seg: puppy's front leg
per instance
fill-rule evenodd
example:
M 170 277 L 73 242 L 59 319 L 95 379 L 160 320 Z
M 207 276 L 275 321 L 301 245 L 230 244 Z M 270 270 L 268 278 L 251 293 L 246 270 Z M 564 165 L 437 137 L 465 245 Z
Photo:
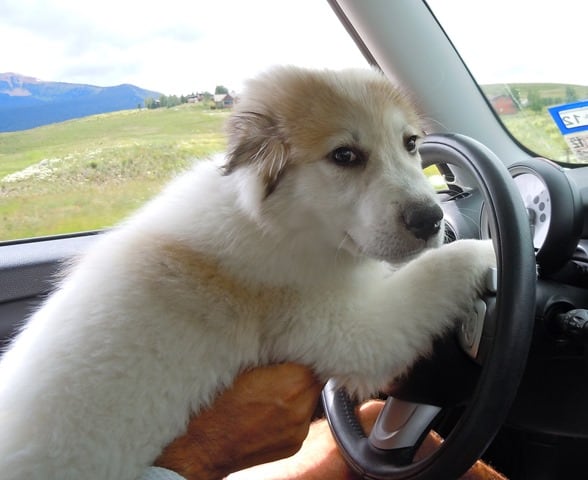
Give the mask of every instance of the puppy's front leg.
M 348 311 L 354 312 L 355 318 L 347 318 L 346 352 L 341 351 L 340 346 L 334 345 L 330 351 L 339 353 L 338 374 L 334 376 L 352 392 L 364 396 L 380 389 L 396 376 L 404 372 L 418 358 L 429 353 L 434 339 L 454 325 L 456 321 L 471 313 L 473 303 L 484 288 L 484 283 L 488 269 L 497 263 L 491 241 L 461 240 L 437 249 L 428 251 L 386 278 L 375 279 L 350 300 Z

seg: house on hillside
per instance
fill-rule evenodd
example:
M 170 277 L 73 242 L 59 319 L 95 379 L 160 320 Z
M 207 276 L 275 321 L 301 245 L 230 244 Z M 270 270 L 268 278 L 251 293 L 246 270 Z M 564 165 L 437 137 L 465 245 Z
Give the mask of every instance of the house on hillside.
M 227 94 L 215 94 L 214 97 L 214 101 L 215 107 L 219 109 L 226 108 L 232 108 L 235 102 L 235 98 L 230 94 L 226 93 Z
M 495 111 L 500 115 L 505 115 L 514 114 L 519 112 L 519 108 L 513 98 L 509 95 L 505 94 L 501 94 L 490 98 L 490 102 Z
M 212 94 L 208 92 L 200 92 L 196 93 L 192 93 L 186 97 L 187 103 L 199 103 L 210 100 L 212 98 Z

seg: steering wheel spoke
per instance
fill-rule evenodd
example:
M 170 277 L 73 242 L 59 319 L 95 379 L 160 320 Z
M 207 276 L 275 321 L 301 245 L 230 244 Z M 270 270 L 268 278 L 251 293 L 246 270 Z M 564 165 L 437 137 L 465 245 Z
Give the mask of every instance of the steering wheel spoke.
M 412 456 L 416 451 L 427 434 L 433 421 L 441 411 L 441 407 L 402 400 L 389 396 L 373 427 L 368 439 L 369 443 L 375 448 L 391 451 L 406 451 Z

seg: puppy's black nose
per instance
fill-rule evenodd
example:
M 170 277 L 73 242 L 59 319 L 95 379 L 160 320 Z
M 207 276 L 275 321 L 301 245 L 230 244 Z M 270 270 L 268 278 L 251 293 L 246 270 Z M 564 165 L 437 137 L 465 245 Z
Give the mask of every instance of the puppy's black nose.
M 443 211 L 438 204 L 413 203 L 406 206 L 404 210 L 403 217 L 404 222 L 408 230 L 418 239 L 427 240 L 437 233 L 440 229 L 443 216 Z

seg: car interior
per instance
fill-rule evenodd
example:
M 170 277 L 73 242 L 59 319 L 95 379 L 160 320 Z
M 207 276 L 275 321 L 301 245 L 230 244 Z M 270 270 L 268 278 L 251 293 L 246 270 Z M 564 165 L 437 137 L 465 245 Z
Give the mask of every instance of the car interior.
M 477 78 L 474 65 L 500 63 L 502 43 L 487 35 L 488 11 L 501 11 L 492 19 L 517 16 L 506 4 L 431 1 L 327 0 L 330 17 L 339 22 L 367 63 L 408 89 L 427 121 L 428 131 L 420 150 L 424 165 L 432 174 L 445 214 L 446 242 L 464 238 L 492 238 L 499 263 L 475 317 L 466 321 L 448 337 L 437 340 L 434 356 L 421 360 L 381 398 L 387 399 L 387 420 L 394 420 L 385 432 L 366 437 L 353 413 L 354 401 L 328 383 L 324 391 L 321 415 L 326 415 L 346 460 L 365 479 L 435 479 L 458 478 L 480 457 L 512 480 L 584 478 L 584 453 L 588 448 L 588 394 L 586 345 L 588 340 L 588 133 L 588 97 L 552 98 L 531 113 L 531 90 L 515 94 L 511 85 L 507 97 L 517 100 L 517 111 L 510 117 L 495 108 L 496 91 L 491 94 Z M 61 266 L 85 251 L 100 235 L 103 229 L 18 238 L 2 238 L 0 217 L 0 344 L 4 347 L 33 310 L 51 290 Z M 585 18 L 584 3 L 565 2 L 525 3 L 529 17 L 517 21 L 556 42 L 557 38 L 550 29 L 562 18 L 549 16 L 558 12 Z M 532 59 L 548 62 L 561 52 L 571 63 L 582 57 L 578 27 L 564 44 Z M 539 114 L 553 117 L 550 133 L 540 129 L 524 135 L 507 123 L 525 114 L 530 122 Z M 423 460 L 413 461 L 414 452 L 432 428 L 446 439 L 436 452 Z M 453 35 L 455 27 L 469 23 L 468 34 L 491 45 L 477 57 L 467 50 L 470 37 Z M 556 64 L 553 79 L 513 77 L 512 83 L 542 85 L 559 82 L 562 64 Z M 565 146 L 559 157 L 536 146 L 551 142 L 550 134 Z M 493 24 L 493 35 L 500 38 L 509 25 Z M 529 38 L 524 30 L 513 33 L 512 41 Z M 10 191 L 0 183 L 0 206 Z M 545 9 L 545 16 L 532 15 L 539 8 Z M 482 56 L 496 46 L 493 58 Z

